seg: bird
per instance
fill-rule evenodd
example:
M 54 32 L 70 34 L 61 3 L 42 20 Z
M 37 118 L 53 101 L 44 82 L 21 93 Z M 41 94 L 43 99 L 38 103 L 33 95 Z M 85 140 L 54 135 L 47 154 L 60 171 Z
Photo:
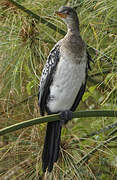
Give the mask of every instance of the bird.
M 79 20 L 75 9 L 71 7 L 66 6 L 62 6 L 56 13 L 65 23 L 67 26 L 67 32 L 63 39 L 59 40 L 54 46 L 48 55 L 47 60 L 42 71 L 39 88 L 39 96 L 40 116 L 44 116 L 46 112 L 48 115 L 55 114 L 60 114 L 60 120 L 53 122 L 48 122 L 46 132 L 43 150 L 42 157 L 42 168 L 43 172 L 51 172 L 53 168 L 55 162 L 57 162 L 59 156 L 60 148 L 61 136 L 61 132 L 63 125 L 67 123 L 68 121 L 72 119 L 72 114 L 76 109 L 80 102 L 85 91 L 88 74 L 88 69 L 91 69 L 90 65 L 90 61 L 92 61 L 90 54 L 88 52 L 87 47 L 80 34 L 79 24 Z

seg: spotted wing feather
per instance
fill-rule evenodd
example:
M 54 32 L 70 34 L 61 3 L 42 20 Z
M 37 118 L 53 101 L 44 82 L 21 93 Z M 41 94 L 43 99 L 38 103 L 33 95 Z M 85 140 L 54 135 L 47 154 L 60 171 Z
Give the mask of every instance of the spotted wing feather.
M 60 48 L 58 44 L 56 45 L 55 45 L 53 49 L 51 51 L 47 59 L 46 63 L 42 72 L 41 81 L 40 80 L 39 94 L 39 98 L 40 114 L 43 116 L 44 115 L 46 106 L 46 102 L 49 94 L 49 89 L 51 84 L 53 80 L 54 73 L 56 69 L 56 67 L 60 58 Z

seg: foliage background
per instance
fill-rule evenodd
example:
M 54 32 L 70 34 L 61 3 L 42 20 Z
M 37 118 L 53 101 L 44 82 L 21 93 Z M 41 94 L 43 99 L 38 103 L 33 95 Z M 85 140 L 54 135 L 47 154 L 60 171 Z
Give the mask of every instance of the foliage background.
M 93 118 L 82 119 L 79 123 L 75 118 L 63 129 L 62 133 L 61 154 L 59 160 L 55 165 L 54 171 L 50 174 L 43 175 L 41 168 L 41 155 L 43 144 L 43 139 L 45 132 L 45 125 L 43 124 L 17 131 L 0 137 L 0 175 L 1 179 L 58 179 L 117 179 L 117 175 L 116 171 L 117 165 L 117 154 L 116 150 L 117 144 L 115 141 L 101 148 L 83 165 L 78 168 L 77 163 L 80 159 L 101 142 L 105 140 L 113 129 L 94 136 L 86 136 L 91 133 L 99 130 L 112 123 L 116 123 L 116 118 Z M 57 31 L 53 30 L 46 25 L 41 23 L 27 14 L 20 10 L 9 1 L 11 0 L 1 0 L 0 3 L 0 128 L 6 127 L 12 124 L 37 117 L 39 116 L 39 110 L 37 96 L 38 90 L 38 86 L 42 69 L 50 50 L 57 41 L 64 36 Z M 117 110 L 117 26 L 117 0 L 75 0 L 61 1 L 47 0 L 43 1 L 39 0 L 17 0 L 17 2 L 56 26 L 66 31 L 66 28 L 64 24 L 54 13 L 60 6 L 68 3 L 72 6 L 76 6 L 80 21 L 81 35 L 89 47 L 89 52 L 94 60 L 94 64 L 91 64 L 92 69 L 89 73 L 89 77 L 86 91 L 83 97 L 83 101 L 79 105 L 78 109 L 112 109 Z M 67 171 L 71 169 L 70 173 Z

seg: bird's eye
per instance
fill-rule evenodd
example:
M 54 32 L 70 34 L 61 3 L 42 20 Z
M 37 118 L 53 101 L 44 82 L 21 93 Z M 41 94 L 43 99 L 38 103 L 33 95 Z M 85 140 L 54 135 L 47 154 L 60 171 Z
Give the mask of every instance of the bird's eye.
M 69 12 L 68 11 L 64 11 L 65 14 L 69 15 Z

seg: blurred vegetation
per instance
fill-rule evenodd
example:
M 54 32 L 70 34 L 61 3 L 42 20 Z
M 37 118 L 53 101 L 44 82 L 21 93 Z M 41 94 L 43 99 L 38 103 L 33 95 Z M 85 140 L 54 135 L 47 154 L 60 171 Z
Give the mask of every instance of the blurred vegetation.
M 115 118 L 104 117 L 98 118 L 92 118 L 82 119 L 82 121 L 78 121 L 74 119 L 63 129 L 62 133 L 61 152 L 59 160 L 56 164 L 51 174 L 47 173 L 44 175 L 41 170 L 41 155 L 45 131 L 45 123 L 11 133 L 0 137 L 0 179 L 6 180 L 17 179 L 58 179 L 71 179 L 78 180 L 82 179 L 107 180 L 117 180 L 117 144 L 116 140 L 108 144 L 104 144 L 103 147 L 99 145 L 115 135 L 116 131 L 117 119 Z M 34 118 L 39 117 L 39 111 L 37 95 L 41 72 L 50 50 L 57 41 L 63 37 L 63 35 L 59 30 L 54 30 L 47 25 L 42 23 L 21 10 L 10 2 L 10 0 L 1 0 L 0 3 L 0 128 L 6 127 L 13 124 Z M 17 0 L 17 2 L 34 13 L 42 17 L 48 22 L 52 23 L 57 28 L 66 31 L 66 25 L 53 13 L 60 8 L 59 7 L 68 3 L 73 7 L 77 7 L 77 11 L 79 16 L 81 34 L 83 38 L 88 45 L 89 52 L 94 60 L 94 64 L 90 64 L 92 69 L 89 73 L 89 77 L 86 91 L 78 108 L 79 110 L 96 109 L 108 109 L 117 110 L 117 0 L 66 0 L 59 1 L 49 0 Z M 78 163 L 88 153 L 97 147 L 98 147 L 95 153 L 84 163 Z M 107 127 L 111 124 L 111 128 L 107 128 L 103 132 L 103 128 Z

